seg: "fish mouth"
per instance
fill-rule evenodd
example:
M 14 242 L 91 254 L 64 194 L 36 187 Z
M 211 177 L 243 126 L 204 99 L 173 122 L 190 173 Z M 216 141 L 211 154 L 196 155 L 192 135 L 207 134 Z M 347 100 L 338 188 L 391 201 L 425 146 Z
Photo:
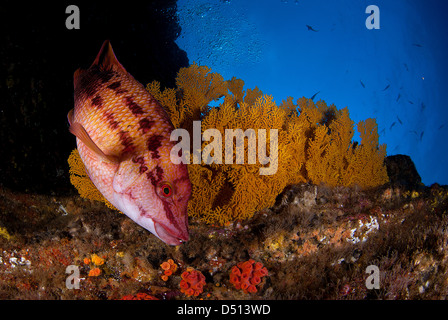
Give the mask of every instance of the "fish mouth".
M 177 245 L 181 245 L 183 242 L 187 242 L 189 240 L 189 236 L 188 232 L 183 232 L 179 230 L 173 230 L 172 228 L 168 228 L 162 224 L 155 222 L 154 221 L 155 232 L 158 237 L 167 244 L 175 246 Z

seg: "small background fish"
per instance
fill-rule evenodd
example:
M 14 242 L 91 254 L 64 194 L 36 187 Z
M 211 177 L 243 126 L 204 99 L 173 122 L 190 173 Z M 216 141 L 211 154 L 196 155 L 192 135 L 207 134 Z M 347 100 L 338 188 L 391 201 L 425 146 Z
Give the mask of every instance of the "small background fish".
M 315 30 L 312 26 L 308 25 L 306 25 L 308 31 L 318 32 L 318 30 Z
M 167 244 L 176 245 L 188 240 L 188 226 L 187 205 L 191 192 L 191 187 L 186 166 L 182 164 L 176 165 L 170 161 L 170 152 L 175 143 L 170 141 L 170 133 L 174 129 L 166 112 L 141 84 L 132 77 L 116 59 L 109 41 L 105 41 L 94 62 L 88 70 L 77 70 L 74 75 L 75 108 L 69 112 L 70 131 L 77 137 L 78 151 L 91 180 L 107 200 L 137 223 L 153 233 Z

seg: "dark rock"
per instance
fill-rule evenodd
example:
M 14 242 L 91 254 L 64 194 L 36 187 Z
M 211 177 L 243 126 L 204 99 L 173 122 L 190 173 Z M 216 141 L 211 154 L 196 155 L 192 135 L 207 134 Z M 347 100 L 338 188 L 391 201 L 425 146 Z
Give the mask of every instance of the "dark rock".
M 417 171 L 415 166 L 412 160 L 409 156 L 399 154 L 397 155 L 388 156 L 385 160 L 387 171 L 391 184 L 395 186 L 401 186 L 410 189 L 414 189 L 422 185 L 420 176 Z

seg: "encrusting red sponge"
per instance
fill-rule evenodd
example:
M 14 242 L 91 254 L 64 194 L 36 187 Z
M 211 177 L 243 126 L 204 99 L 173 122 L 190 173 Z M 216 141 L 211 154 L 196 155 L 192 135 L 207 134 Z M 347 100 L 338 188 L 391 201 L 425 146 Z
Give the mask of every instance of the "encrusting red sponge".
M 234 285 L 236 289 L 242 289 L 246 293 L 252 293 L 257 292 L 256 286 L 261 283 L 262 278 L 268 274 L 267 269 L 259 262 L 255 262 L 252 258 L 247 261 L 239 263 L 231 269 L 230 278 L 230 282 Z

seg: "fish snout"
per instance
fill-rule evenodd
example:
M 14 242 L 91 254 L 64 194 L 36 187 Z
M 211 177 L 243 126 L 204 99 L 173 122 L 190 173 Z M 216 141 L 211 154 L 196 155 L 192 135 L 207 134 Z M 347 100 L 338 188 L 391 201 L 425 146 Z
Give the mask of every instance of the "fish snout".
M 126 193 L 115 193 L 115 196 L 113 200 L 116 207 L 138 224 L 152 233 L 165 243 L 171 245 L 179 245 L 189 240 L 188 223 L 188 218 L 186 210 L 178 210 L 177 206 L 167 205 L 162 205 L 163 202 L 155 203 L 151 201 L 138 201 L 139 197 L 135 194 L 133 195 Z
M 154 222 L 155 228 L 155 232 L 157 236 L 158 237 L 167 244 L 170 245 L 179 245 L 189 240 L 189 234 L 186 225 L 184 230 L 183 230 L 175 228 L 169 228 L 166 226 L 160 223 Z
M 189 240 L 188 219 L 187 206 L 182 203 L 177 203 L 173 201 L 164 201 L 164 215 L 162 219 L 156 219 L 154 222 L 154 227 L 155 233 L 161 240 L 170 245 L 179 245 Z

